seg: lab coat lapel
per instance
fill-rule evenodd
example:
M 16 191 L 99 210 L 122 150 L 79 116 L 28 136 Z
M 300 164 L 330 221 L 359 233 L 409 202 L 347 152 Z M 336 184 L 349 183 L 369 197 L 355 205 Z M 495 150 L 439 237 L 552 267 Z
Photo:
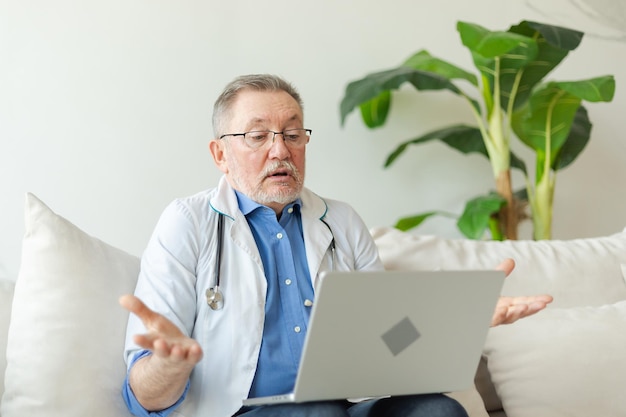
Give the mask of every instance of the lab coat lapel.
M 302 208 L 302 225 L 307 259 L 311 280 L 315 289 L 317 279 L 322 267 L 324 259 L 328 252 L 329 247 L 333 238 L 331 231 L 321 220 L 325 218 L 328 208 L 324 200 L 306 188 L 301 192 Z
M 236 196 L 234 191 L 224 176 L 220 179 L 217 192 L 215 196 L 211 201 L 211 208 L 218 213 L 224 214 L 226 218 L 225 225 L 225 238 L 229 239 L 251 257 L 251 258 L 263 272 L 263 264 L 255 241 L 246 219 L 239 209 Z

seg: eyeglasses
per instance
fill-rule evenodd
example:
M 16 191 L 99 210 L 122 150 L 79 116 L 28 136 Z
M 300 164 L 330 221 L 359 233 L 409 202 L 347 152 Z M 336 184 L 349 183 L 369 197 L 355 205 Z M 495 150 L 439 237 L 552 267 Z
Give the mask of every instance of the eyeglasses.
M 252 131 L 243 133 L 231 134 L 225 134 L 219 137 L 219 140 L 229 136 L 239 136 L 243 137 L 244 143 L 252 149 L 257 149 L 261 148 L 269 142 L 274 143 L 275 136 L 279 134 L 283 136 L 284 143 L 288 148 L 296 149 L 304 147 L 309 141 L 312 130 L 310 129 L 290 129 L 280 132 L 276 132 L 268 130 L 260 131 Z

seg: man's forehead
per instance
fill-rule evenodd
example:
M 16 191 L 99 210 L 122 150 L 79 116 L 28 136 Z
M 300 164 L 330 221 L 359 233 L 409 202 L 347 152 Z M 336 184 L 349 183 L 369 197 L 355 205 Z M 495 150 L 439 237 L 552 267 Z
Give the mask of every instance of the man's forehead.
M 234 101 L 234 106 L 249 106 L 253 107 L 260 106 L 286 106 L 296 108 L 300 111 L 300 105 L 290 94 L 282 90 L 272 90 L 268 91 L 264 90 L 258 90 L 244 89 L 238 93 Z
M 248 124 L 263 124 L 269 122 L 270 122 L 275 118 L 273 117 L 252 117 L 248 119 L 247 120 Z M 301 121 L 301 118 L 299 114 L 294 114 L 290 117 L 288 117 L 284 120 L 287 122 L 294 121 Z
M 293 121 L 302 122 L 303 117 L 301 108 L 297 101 L 287 93 L 283 91 L 265 91 L 243 90 L 236 99 L 231 108 L 231 121 L 238 124 L 255 125 L 280 121 L 281 123 Z

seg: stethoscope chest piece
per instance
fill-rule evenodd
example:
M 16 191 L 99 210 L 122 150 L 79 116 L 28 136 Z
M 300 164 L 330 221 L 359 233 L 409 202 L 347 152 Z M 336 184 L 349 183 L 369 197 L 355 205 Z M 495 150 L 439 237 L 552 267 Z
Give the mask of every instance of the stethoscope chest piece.
M 207 303 L 212 310 L 221 310 L 224 305 L 224 301 L 222 293 L 217 286 L 206 290 L 206 297 Z

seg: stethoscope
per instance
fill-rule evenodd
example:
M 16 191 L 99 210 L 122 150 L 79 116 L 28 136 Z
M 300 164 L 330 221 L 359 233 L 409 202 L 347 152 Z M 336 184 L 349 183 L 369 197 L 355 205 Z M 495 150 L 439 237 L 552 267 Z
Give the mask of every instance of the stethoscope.
M 220 274 L 223 243 L 224 214 L 220 212 L 218 216 L 217 233 L 217 237 L 216 264 L 214 280 L 214 286 L 207 289 L 205 293 L 208 306 L 213 310 L 221 310 L 224 305 L 224 299 L 223 294 L 220 288 Z M 334 270 L 335 263 L 336 249 L 334 234 L 330 226 L 324 219 L 320 218 L 320 219 L 328 229 L 330 232 L 332 237 L 330 245 L 331 255 L 331 271 Z
M 219 287 L 220 283 L 220 274 L 223 240 L 223 232 L 224 214 L 219 213 L 218 217 L 217 232 L 217 243 L 216 262 L 217 262 L 215 271 L 214 286 L 206 290 L 206 295 L 207 303 L 212 310 L 221 310 L 224 305 L 224 297 Z

